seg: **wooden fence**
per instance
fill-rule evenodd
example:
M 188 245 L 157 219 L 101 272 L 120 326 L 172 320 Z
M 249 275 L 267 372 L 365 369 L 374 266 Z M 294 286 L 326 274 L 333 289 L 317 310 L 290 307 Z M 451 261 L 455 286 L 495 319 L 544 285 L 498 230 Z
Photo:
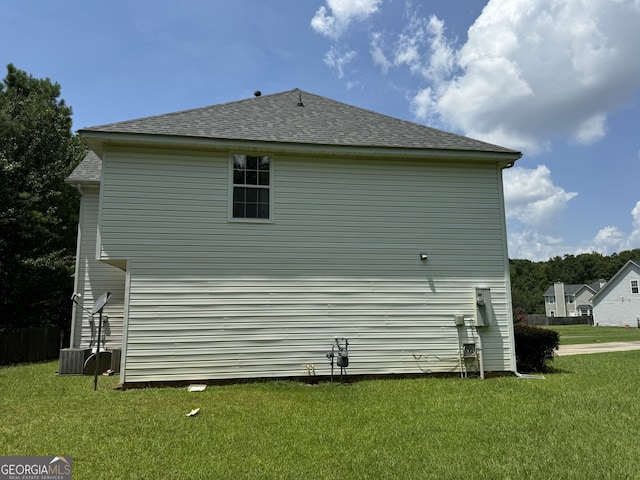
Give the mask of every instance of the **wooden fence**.
M 546 315 L 534 314 L 530 314 L 525 324 L 538 326 L 569 325 L 582 324 L 593 325 L 593 316 L 558 317 L 547 317 Z
M 25 363 L 55 359 L 59 357 L 59 352 L 66 336 L 64 331 L 58 327 L 33 327 L 5 333 L 0 333 L 0 365 L 7 365 L 21 363 Z

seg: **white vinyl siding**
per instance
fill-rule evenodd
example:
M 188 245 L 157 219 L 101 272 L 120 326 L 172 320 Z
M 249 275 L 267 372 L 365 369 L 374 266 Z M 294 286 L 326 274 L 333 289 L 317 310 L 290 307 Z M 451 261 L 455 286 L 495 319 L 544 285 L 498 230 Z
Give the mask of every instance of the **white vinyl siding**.
M 101 257 L 112 260 L 127 259 L 130 278 L 125 382 L 295 376 L 307 374 L 303 364 L 313 363 L 318 374 L 329 374 L 329 364 L 325 356 L 336 336 L 349 338 L 351 359 L 349 374 L 457 371 L 458 344 L 454 314 L 474 315 L 474 287 L 490 288 L 497 324 L 481 330 L 486 370 L 510 371 L 510 301 L 507 297 L 505 242 L 500 190 L 502 177 L 496 166 L 361 159 L 313 159 L 276 156 L 277 174 L 273 176 L 274 223 L 228 223 L 229 154 L 125 154 L 110 152 L 105 156 L 101 224 Z M 428 261 L 420 261 L 420 251 L 428 254 Z
M 601 326 L 624 326 L 637 327 L 640 317 L 640 295 L 633 294 L 631 287 L 633 281 L 640 281 L 640 270 L 635 263 L 628 262 L 602 289 L 594 299 L 593 309 L 594 323 Z
M 86 308 L 91 310 L 96 299 L 104 292 L 110 291 L 112 296 L 104 311 L 103 319 L 106 344 L 107 348 L 120 347 L 122 338 L 124 288 L 124 272 L 115 267 L 96 260 L 96 233 L 98 218 L 99 188 L 83 186 L 81 198 L 76 265 L 75 293 L 82 295 L 77 301 Z M 91 341 L 91 334 L 90 315 L 78 306 L 73 305 L 71 347 L 88 347 Z M 94 334 L 97 338 L 98 317 L 96 315 Z

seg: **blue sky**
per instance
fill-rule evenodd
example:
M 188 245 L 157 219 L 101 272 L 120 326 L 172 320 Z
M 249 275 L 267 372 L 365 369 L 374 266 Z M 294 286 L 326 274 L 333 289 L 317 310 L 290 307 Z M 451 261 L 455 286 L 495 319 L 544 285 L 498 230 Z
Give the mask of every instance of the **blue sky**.
M 553 256 L 596 251 L 607 255 L 640 246 L 640 54 L 640 2 L 636 0 L 461 0 L 268 0 L 166 1 L 4 0 L 0 20 L 0 61 L 62 84 L 62 96 L 74 110 L 74 129 L 242 99 L 259 90 L 266 94 L 298 88 L 364 108 L 520 150 L 525 155 L 504 176 L 510 258 L 545 260 Z

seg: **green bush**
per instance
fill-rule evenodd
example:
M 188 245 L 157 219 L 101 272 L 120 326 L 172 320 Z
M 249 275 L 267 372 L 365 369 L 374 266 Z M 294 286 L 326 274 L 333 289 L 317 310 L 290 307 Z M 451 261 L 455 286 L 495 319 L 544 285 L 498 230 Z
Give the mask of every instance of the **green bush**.
M 549 370 L 548 362 L 553 360 L 554 356 L 554 351 L 558 349 L 560 335 L 555 331 L 528 325 L 514 324 L 514 330 L 517 370 L 523 372 L 545 372 Z

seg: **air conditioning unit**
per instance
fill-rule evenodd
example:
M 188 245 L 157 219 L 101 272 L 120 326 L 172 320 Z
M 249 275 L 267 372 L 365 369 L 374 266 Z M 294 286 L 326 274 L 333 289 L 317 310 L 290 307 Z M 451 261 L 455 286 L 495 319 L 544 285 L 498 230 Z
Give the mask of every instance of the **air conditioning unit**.
M 83 375 L 84 365 L 86 359 L 91 355 L 91 348 L 66 348 L 60 350 L 58 375 Z

